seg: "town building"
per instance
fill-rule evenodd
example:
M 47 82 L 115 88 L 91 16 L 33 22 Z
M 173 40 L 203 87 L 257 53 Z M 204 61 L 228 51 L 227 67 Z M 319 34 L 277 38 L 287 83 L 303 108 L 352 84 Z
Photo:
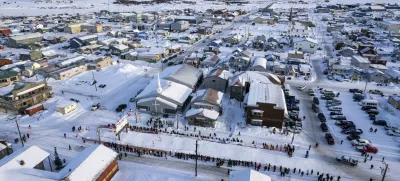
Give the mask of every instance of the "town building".
M 6 112 L 11 111 L 15 113 L 24 113 L 24 110 L 29 107 L 43 102 L 52 97 L 52 90 L 50 86 L 48 86 L 46 80 L 41 82 L 17 82 L 3 88 L 2 95 L 0 95 L 0 112 Z
M 287 112 L 284 94 L 282 89 L 280 85 L 273 84 L 269 83 L 254 82 L 250 83 L 249 91 L 244 100 L 245 104 L 245 108 L 246 122 L 248 124 L 260 126 L 275 127 L 281 129 L 283 126 L 283 122 L 286 118 Z
M 28 44 L 38 42 L 42 40 L 43 38 L 42 34 L 40 33 L 31 33 L 29 34 L 21 35 L 10 37 L 8 41 L 8 46 L 11 48 L 18 48 L 24 44 Z
M 228 87 L 229 83 L 229 79 L 233 76 L 232 73 L 221 68 L 217 68 L 209 72 L 204 78 L 202 88 L 209 89 L 209 88 L 225 93 Z
M 370 64 L 370 61 L 367 59 L 358 55 L 353 55 L 351 59 L 351 65 L 352 65 L 359 68 L 364 69 L 369 68 Z
M 390 104 L 397 109 L 400 109 L 400 96 L 398 95 L 390 95 L 388 101 L 389 105 Z
M 318 44 L 317 40 L 309 38 L 305 38 L 305 39 L 296 40 L 292 43 L 294 43 L 294 49 L 298 51 L 301 51 L 307 53 L 313 53 L 317 50 L 318 46 Z
M 13 83 L 14 82 L 20 81 L 20 74 L 19 76 L 18 72 L 12 71 L 0 71 L 0 88 L 3 87 L 7 86 Z
M 77 107 L 76 103 L 71 101 L 62 101 L 62 102 L 57 104 L 56 111 L 57 112 L 58 112 L 65 115 L 66 114 L 67 114 L 75 110 Z
M 171 29 L 172 31 L 176 31 L 181 32 L 186 30 L 190 28 L 189 27 L 190 25 L 188 21 L 177 21 L 171 24 Z

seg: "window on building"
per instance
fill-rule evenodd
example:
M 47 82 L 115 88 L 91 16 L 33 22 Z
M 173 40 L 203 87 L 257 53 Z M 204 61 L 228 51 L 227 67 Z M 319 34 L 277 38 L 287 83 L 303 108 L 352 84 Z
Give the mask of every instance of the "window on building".
M 212 82 L 217 82 L 214 80 L 212 80 Z
M 18 78 L 14 77 L 9 78 L 12 80 L 10 81 L 13 81 L 18 80 L 16 79 Z

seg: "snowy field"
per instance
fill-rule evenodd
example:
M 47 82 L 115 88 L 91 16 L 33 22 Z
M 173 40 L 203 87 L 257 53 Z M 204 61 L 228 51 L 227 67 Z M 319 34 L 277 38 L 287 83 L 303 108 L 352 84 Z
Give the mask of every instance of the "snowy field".
M 109 10 L 112 12 L 116 12 L 147 11 L 166 10 L 183 9 L 193 5 L 182 3 L 167 3 L 151 5 L 130 5 L 128 6 L 120 4 L 113 4 L 114 0 L 73 0 L 73 4 L 68 0 L 62 0 L 57 3 L 57 1 L 53 0 L 52 3 L 39 2 L 37 3 L 33 0 L 24 0 L 14 1 L 4 0 L 0 0 L 0 8 L 1 10 L 0 15 L 6 16 L 9 15 L 13 16 L 28 15 L 45 15 L 49 14 L 70 13 L 91 13 L 96 12 L 102 10 Z M 232 9 L 236 9 L 255 10 L 261 7 L 265 7 L 268 3 L 273 1 L 268 1 L 250 0 L 251 4 L 246 4 L 242 6 L 238 5 L 232 5 L 226 6 L 226 4 L 218 1 L 213 2 L 209 2 L 201 0 L 196 0 L 196 11 L 204 11 L 212 7 L 212 8 L 221 9 L 225 8 Z M 10 4 L 3 4 L 3 2 L 10 2 Z M 108 7 L 108 2 L 111 4 Z
M 196 181 L 201 181 L 205 179 L 203 179 L 194 177 L 194 176 L 187 174 L 177 173 L 176 171 L 172 170 L 164 169 L 135 163 L 131 162 L 121 161 L 118 163 L 119 169 L 119 170 L 116 175 L 112 178 L 112 181 L 119 181 L 123 180 L 130 181 L 146 181 L 144 180 L 151 181 L 189 181 L 187 180 Z

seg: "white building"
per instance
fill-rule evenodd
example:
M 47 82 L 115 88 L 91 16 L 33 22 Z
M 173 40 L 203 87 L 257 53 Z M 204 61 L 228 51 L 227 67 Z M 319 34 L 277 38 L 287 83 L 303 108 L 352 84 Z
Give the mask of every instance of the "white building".
M 297 40 L 293 42 L 294 44 L 294 49 L 298 51 L 301 51 L 307 53 L 314 53 L 318 48 L 318 44 L 317 40 L 309 38 L 307 38 L 303 39 Z
M 295 26 L 294 24 L 290 30 L 290 35 L 294 36 L 307 37 L 309 36 L 309 30 L 308 26 L 307 26 L 300 24 L 296 23 Z
M 265 58 L 261 57 L 255 57 L 253 61 L 250 69 L 253 71 L 257 71 L 264 72 L 266 71 L 267 61 Z

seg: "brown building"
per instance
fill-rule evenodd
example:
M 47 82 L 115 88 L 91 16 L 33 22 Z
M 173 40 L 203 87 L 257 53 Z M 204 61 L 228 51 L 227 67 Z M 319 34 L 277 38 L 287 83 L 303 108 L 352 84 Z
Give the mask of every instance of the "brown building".
M 12 83 L 20 80 L 20 76 L 19 76 L 18 72 L 12 71 L 0 71 L 0 87 L 4 87 L 9 85 L 12 84 Z
M 110 181 L 114 175 L 118 172 L 117 153 L 110 149 L 102 145 L 95 144 L 95 145 L 89 147 L 82 151 L 76 158 L 78 160 L 73 160 L 70 162 L 80 163 L 78 164 L 69 164 L 64 167 L 63 170 L 71 170 L 65 180 L 70 181 L 79 181 L 85 178 L 84 180 L 103 181 Z M 88 170 L 92 170 L 89 173 Z
M 97 59 L 92 63 L 88 64 L 88 69 L 91 70 L 97 70 L 97 71 L 101 70 L 101 69 L 111 65 L 112 61 L 110 57 L 107 56 L 107 57 Z
M 284 84 L 285 77 L 283 76 L 277 76 L 277 75 L 265 72 L 247 71 L 245 72 L 241 72 L 233 76 L 230 86 L 230 99 L 236 99 L 236 100 L 241 102 L 244 100 L 245 96 L 249 91 L 251 80 L 256 81 L 264 83 L 270 83 L 275 84 L 281 86 Z
M 11 59 L 7 58 L 0 58 L 0 67 L 5 65 L 12 64 L 13 63 Z
M 254 81 L 250 83 L 250 88 L 248 93 L 245 98 L 245 109 L 246 123 L 248 124 L 260 126 L 275 127 L 281 129 L 283 125 L 283 122 L 287 114 L 286 107 L 285 99 L 283 91 L 280 85 L 269 83 L 262 83 Z
M 12 111 L 15 113 L 24 113 L 25 109 L 37 104 L 41 103 L 52 97 L 52 90 L 50 86 L 48 86 L 46 80 L 41 82 L 19 82 L 12 84 L 13 86 L 9 93 L 4 94 L 0 96 L 0 112 L 5 112 Z

